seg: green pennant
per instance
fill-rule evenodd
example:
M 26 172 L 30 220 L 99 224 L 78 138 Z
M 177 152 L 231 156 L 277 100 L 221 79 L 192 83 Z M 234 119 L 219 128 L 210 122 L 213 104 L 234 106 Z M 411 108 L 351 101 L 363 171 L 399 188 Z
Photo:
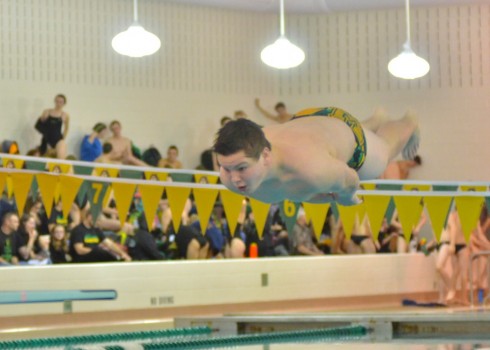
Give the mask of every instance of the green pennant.
M 279 207 L 281 215 L 284 221 L 286 226 L 287 232 L 291 234 L 293 232 L 293 228 L 297 220 L 297 214 L 300 207 L 300 203 L 293 202 L 288 200 L 285 200 L 279 204 Z
M 25 166 L 27 170 L 45 171 L 46 169 L 46 164 L 42 162 L 26 160 L 25 162 Z
M 32 182 L 31 186 L 31 190 L 30 195 L 34 203 L 36 201 L 39 195 L 39 188 L 37 180 L 37 177 L 35 176 Z
M 121 178 L 138 179 L 143 179 L 143 173 L 142 171 L 134 170 L 121 169 L 119 173 L 119 177 Z
M 193 183 L 193 176 L 192 174 L 174 173 L 170 173 L 169 175 L 172 179 L 173 181 L 178 182 L 188 182 Z
M 396 191 L 402 190 L 403 185 L 401 184 L 377 184 L 376 187 L 377 190 Z
M 486 202 L 487 213 L 490 215 L 490 197 L 487 197 L 485 198 Z
M 85 180 L 80 187 L 76 198 L 76 203 L 80 208 L 87 194 L 87 191 L 90 186 L 90 181 Z
M 93 167 L 89 166 L 87 166 L 73 165 L 73 170 L 76 175 L 92 175 L 93 169 Z
M 331 211 L 334 216 L 335 220 L 338 221 L 340 217 L 339 211 L 336 202 L 332 202 L 330 208 Z
M 433 192 L 434 191 L 457 191 L 458 189 L 458 185 L 432 185 Z
M 95 223 L 97 219 L 103 208 L 103 200 L 106 193 L 108 187 L 108 183 L 104 182 L 90 181 L 85 181 L 90 183 L 87 187 L 87 192 L 88 199 L 90 203 L 90 209 L 94 223 Z
M 391 223 L 393 219 L 394 213 L 396 209 L 395 203 L 393 197 L 391 197 L 386 211 L 385 216 L 386 219 L 388 224 L 392 224 Z

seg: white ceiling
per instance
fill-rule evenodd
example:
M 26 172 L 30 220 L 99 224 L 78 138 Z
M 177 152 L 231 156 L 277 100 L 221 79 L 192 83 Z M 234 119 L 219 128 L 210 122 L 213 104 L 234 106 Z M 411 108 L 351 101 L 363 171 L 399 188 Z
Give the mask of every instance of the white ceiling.
M 291 13 L 317 13 L 338 12 L 362 10 L 367 10 L 400 8 L 404 8 L 404 0 L 285 0 L 285 11 Z M 263 12 L 273 12 L 278 11 L 279 0 L 173 0 L 173 2 L 199 5 L 230 9 Z M 456 5 L 482 3 L 490 3 L 490 0 L 410 0 L 410 7 L 423 6 Z

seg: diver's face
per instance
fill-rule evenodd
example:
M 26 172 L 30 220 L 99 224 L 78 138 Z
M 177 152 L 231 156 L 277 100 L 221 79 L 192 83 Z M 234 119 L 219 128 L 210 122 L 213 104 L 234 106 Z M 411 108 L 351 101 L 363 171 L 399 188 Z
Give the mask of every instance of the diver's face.
M 225 156 L 217 154 L 217 159 L 220 166 L 220 176 L 222 183 L 233 191 L 242 193 L 245 195 L 254 193 L 260 185 L 264 176 L 265 170 L 263 156 L 258 159 L 247 157 L 243 151 L 240 151 L 234 154 Z

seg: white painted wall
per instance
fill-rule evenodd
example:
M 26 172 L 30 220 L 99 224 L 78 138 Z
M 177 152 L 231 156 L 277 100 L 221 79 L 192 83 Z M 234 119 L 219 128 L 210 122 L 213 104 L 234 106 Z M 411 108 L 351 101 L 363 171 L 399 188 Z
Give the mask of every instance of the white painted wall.
M 298 300 L 398 295 L 405 297 L 411 294 L 436 292 L 435 256 L 426 257 L 421 254 L 382 254 L 377 255 L 360 255 L 329 257 L 296 257 L 276 259 L 249 259 L 129 263 L 60 265 L 32 267 L 3 267 L 0 271 L 0 280 L 12 282 L 2 284 L 2 291 L 63 290 L 87 290 L 114 289 L 117 293 L 117 299 L 108 301 L 73 301 L 73 312 L 88 312 L 212 305 L 217 306 L 231 304 Z M 62 303 L 53 303 L 0 305 L 0 318 L 12 316 L 48 314 L 59 314 L 63 312 Z M 172 298 L 173 304 L 158 304 L 159 297 L 166 299 Z M 260 286 L 263 273 L 268 275 L 268 286 Z M 156 305 L 152 304 L 152 297 L 157 299 Z
M 140 0 L 140 23 L 162 39 L 162 49 L 154 56 L 136 60 L 117 55 L 109 45 L 112 37 L 131 23 L 132 0 L 21 0 L 1 0 L 0 5 L 0 99 L 2 124 L 0 139 L 19 139 L 23 152 L 36 145 L 40 138 L 31 127 L 43 109 L 49 107 L 55 94 L 62 92 L 68 96 L 67 110 L 73 118 L 68 143 L 74 153 L 82 136 L 98 121 L 121 120 L 125 132 L 143 149 L 152 144 L 163 150 L 170 144 L 178 144 L 186 167 L 197 166 L 199 153 L 210 145 L 220 117 L 241 108 L 262 125 L 268 123 L 254 108 L 253 99 L 259 95 L 266 106 L 272 107 L 277 100 L 284 100 L 292 112 L 306 107 L 336 105 L 363 119 L 378 106 L 383 106 L 394 116 L 401 116 L 407 108 L 414 108 L 420 115 L 423 141 L 420 149 L 426 164 L 412 174 L 415 178 L 469 180 L 490 180 L 489 102 L 490 80 L 490 4 L 415 8 L 412 12 L 412 35 L 414 51 L 429 60 L 432 68 L 428 76 L 413 82 L 404 82 L 391 77 L 386 69 L 387 62 L 398 53 L 404 40 L 403 10 L 368 11 L 322 15 L 295 15 L 287 17 L 287 33 L 292 41 L 305 49 L 308 58 L 300 68 L 280 73 L 265 67 L 259 60 L 259 51 L 277 36 L 277 15 L 226 10 L 152 0 Z

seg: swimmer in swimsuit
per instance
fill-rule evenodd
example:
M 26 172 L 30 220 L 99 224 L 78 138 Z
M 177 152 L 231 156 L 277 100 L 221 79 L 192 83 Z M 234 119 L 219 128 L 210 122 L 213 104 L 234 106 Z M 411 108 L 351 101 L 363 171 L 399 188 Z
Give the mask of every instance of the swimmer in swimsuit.
M 410 112 L 400 120 L 388 121 L 379 113 L 361 123 L 348 113 L 338 108 L 328 107 L 303 110 L 296 114 L 294 118 L 286 123 L 262 127 L 249 120 L 242 119 L 229 122 L 218 131 L 214 146 L 220 168 L 221 182 L 232 191 L 269 203 L 279 202 L 287 199 L 297 202 L 325 203 L 335 201 L 343 205 L 353 205 L 360 202 L 356 195 L 360 180 L 375 179 L 381 175 L 389 161 L 402 152 L 406 158 L 415 157 L 418 146 L 418 121 Z
M 63 111 L 63 108 L 66 104 L 66 96 L 60 94 L 55 97 L 55 108 L 45 110 L 38 120 L 35 127 L 42 135 L 42 139 L 40 149 L 41 155 L 52 154 L 60 159 L 65 159 L 67 154 L 66 145 L 66 138 L 68 133 L 69 123 L 69 115 Z

